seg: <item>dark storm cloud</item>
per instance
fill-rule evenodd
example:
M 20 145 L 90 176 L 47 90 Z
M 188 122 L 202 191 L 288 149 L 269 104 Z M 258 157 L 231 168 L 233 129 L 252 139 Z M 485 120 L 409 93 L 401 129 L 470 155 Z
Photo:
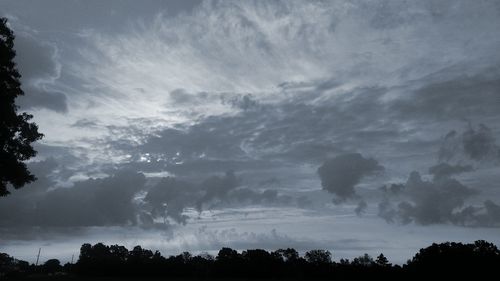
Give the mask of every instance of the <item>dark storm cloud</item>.
M 30 196 L 44 193 L 50 188 L 55 185 L 55 181 L 53 179 L 53 175 L 55 171 L 59 168 L 59 163 L 53 158 L 48 158 L 48 159 L 41 161 L 27 163 L 28 169 L 38 178 L 35 182 L 30 184 L 25 188 L 20 189 L 15 192 L 16 195 L 4 198 L 2 199 L 7 199 L 12 197 L 16 197 L 20 199 L 29 199 Z M 9 200 L 5 200 L 8 205 Z M 11 203 L 17 200 L 13 199 Z M 23 204 L 19 204 L 20 206 Z
M 171 177 L 163 178 L 147 192 L 144 201 L 149 204 L 151 216 L 155 218 L 159 217 L 165 220 L 169 218 L 176 222 L 186 224 L 188 217 L 182 213 L 188 208 L 195 208 L 200 212 L 206 209 L 211 209 L 232 204 L 241 205 L 241 203 L 248 204 L 270 204 L 278 202 L 288 202 L 286 197 L 279 195 L 277 191 L 270 189 L 259 191 L 241 185 L 241 178 L 238 178 L 232 171 L 228 171 L 225 175 L 221 176 L 215 175 L 208 178 L 199 183 L 184 180 Z
M 454 215 L 453 211 L 457 208 L 462 207 L 466 199 L 478 192 L 462 184 L 457 180 L 450 178 L 440 178 L 434 181 L 427 181 L 423 180 L 418 172 L 412 172 L 409 177 L 405 185 L 405 190 L 412 202 L 405 201 L 399 204 L 399 211 L 403 222 L 408 222 L 413 220 L 418 223 L 423 224 L 443 223 L 444 222 L 454 221 Z
M 392 185 L 391 188 L 384 187 L 385 197 L 378 205 L 378 215 L 390 223 L 397 222 L 405 224 L 412 222 L 423 225 L 446 223 L 450 223 L 465 226 L 500 226 L 500 217 L 498 212 L 498 205 L 489 200 L 485 201 L 482 206 L 466 204 L 467 200 L 474 196 L 479 194 L 479 190 L 468 187 L 456 179 L 452 178 L 451 175 L 470 171 L 469 167 L 438 165 L 431 168 L 434 173 L 434 178 L 431 180 L 422 179 L 421 175 L 415 171 L 411 173 L 406 183 L 402 184 Z
M 228 171 L 223 177 L 217 176 L 213 176 L 205 180 L 201 184 L 205 192 L 202 198 L 198 202 L 198 209 L 201 210 L 204 202 L 209 202 L 213 200 L 223 198 L 228 195 L 229 192 L 233 190 L 240 185 L 241 181 L 236 177 L 233 171 Z
M 133 197 L 135 193 L 142 189 L 145 182 L 145 179 L 143 175 L 125 171 L 103 179 L 91 179 L 84 181 L 75 183 L 74 187 L 70 188 L 59 188 L 49 192 L 37 205 L 35 210 L 37 219 L 34 225 L 45 224 L 59 226 L 96 226 L 136 224 L 136 208 L 132 202 Z
M 247 186 L 242 186 L 242 179 L 235 176 L 234 172 L 228 171 L 223 177 L 217 176 L 213 176 L 202 182 L 201 185 L 204 194 L 197 202 L 197 209 L 202 210 L 204 205 L 215 206 L 222 204 L 238 205 L 240 206 L 246 204 L 267 204 L 290 203 L 291 199 L 290 197 L 278 194 L 278 191 L 271 189 L 259 189 L 257 190 Z
M 124 225 L 129 225 L 137 223 L 137 206 L 133 203 L 134 195 L 144 187 L 145 177 L 141 174 L 128 171 L 121 171 L 111 176 L 100 179 L 92 179 L 76 182 L 73 187 L 67 188 L 61 187 L 47 190 L 47 186 L 53 187 L 54 182 L 40 181 L 24 188 L 24 194 L 18 193 L 2 200 L 0 222 L 0 226 L 61 226 L 66 227 Z M 43 193 L 39 191 L 45 189 Z
M 176 221 L 176 222 L 185 224 L 188 217 L 182 214 L 185 208 L 192 207 L 196 197 L 200 197 L 201 192 L 197 187 L 197 186 L 185 181 L 170 177 L 168 177 L 163 179 L 150 189 L 144 199 L 144 201 L 151 205 L 151 215 L 154 217 L 161 217 L 165 219 L 169 217 Z
M 460 134 L 460 133 L 454 130 L 449 132 L 444 138 L 439 151 L 439 159 L 449 161 L 465 158 L 479 162 L 488 161 L 498 162 L 500 159 L 500 147 L 497 145 L 495 137 L 492 130 L 487 126 L 483 124 L 479 124 L 476 129 L 473 125 L 469 124 L 468 128 Z
M 184 213 L 187 208 L 195 208 L 199 211 L 235 205 L 286 204 L 290 203 L 292 198 L 282 195 L 272 189 L 254 189 L 241 184 L 242 179 L 238 177 L 231 171 L 221 176 L 213 175 L 199 182 L 189 179 L 181 179 L 170 177 L 150 181 L 153 185 L 148 184 L 145 175 L 127 169 L 115 170 L 112 175 L 102 178 L 77 181 L 70 187 L 57 187 L 56 179 L 66 176 L 67 171 L 53 157 L 43 161 L 29 163 L 29 168 L 39 178 L 36 182 L 3 199 L 0 205 L 0 227 L 29 227 L 33 226 L 48 227 L 122 226 L 135 225 L 147 227 L 160 225 L 154 222 L 154 218 L 163 218 L 165 225 L 169 225 L 169 218 L 176 223 L 186 224 L 188 218 Z
M 369 176 L 384 169 L 378 162 L 378 161 L 372 158 L 366 158 L 358 153 L 353 153 L 349 154 L 342 154 L 324 162 L 318 169 L 318 174 L 321 180 L 321 184 L 324 189 L 336 195 L 338 199 L 343 200 L 354 197 L 356 194 L 355 187 L 364 177 Z
M 497 146 L 495 142 L 496 141 L 490 128 L 481 123 L 477 129 L 471 127 L 466 131 L 462 135 L 463 149 L 467 156 L 474 160 L 482 160 L 489 157 L 498 158 L 500 155 L 500 147 Z
M 492 132 L 486 125 L 480 124 L 476 129 L 470 124 L 462 134 L 454 130 L 446 134 L 442 139 L 442 143 L 438 151 L 439 163 L 430 167 L 427 172 L 434 177 L 428 181 L 416 171 L 411 172 L 406 183 L 395 183 L 381 187 L 384 197 L 378 205 L 378 215 L 391 223 L 396 221 L 406 224 L 412 222 L 424 225 L 446 223 L 467 226 L 500 226 L 499 222 L 500 218 L 496 211 L 497 204 L 488 199 L 481 205 L 469 203 L 472 197 L 480 194 L 481 190 L 467 186 L 454 177 L 467 173 L 472 173 L 477 169 L 470 165 L 461 164 L 466 162 L 476 163 L 485 160 L 497 160 L 498 147 L 495 142 Z M 450 161 L 458 162 L 453 165 Z
M 15 60 L 18 66 L 19 71 L 22 76 L 21 81 L 25 95 L 19 98 L 18 102 L 21 107 L 26 109 L 33 108 L 45 108 L 63 113 L 67 111 L 67 98 L 65 94 L 57 91 L 51 90 L 48 85 L 52 83 L 54 79 L 58 79 L 60 66 L 57 61 L 57 50 L 55 46 L 36 38 L 29 34 L 25 33 L 16 34 L 15 44 L 16 56 Z

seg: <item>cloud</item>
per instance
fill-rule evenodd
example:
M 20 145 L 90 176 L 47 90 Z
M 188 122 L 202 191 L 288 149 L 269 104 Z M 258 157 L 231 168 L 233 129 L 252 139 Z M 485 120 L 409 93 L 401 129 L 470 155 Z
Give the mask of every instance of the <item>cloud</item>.
M 475 130 L 475 129 L 471 127 L 466 131 L 462 135 L 463 149 L 467 156 L 474 160 L 482 160 L 489 157 L 498 158 L 500 155 L 500 149 L 495 142 L 495 138 L 492 133 L 491 129 L 483 124 L 479 124 L 479 128 Z
M 39 108 L 44 108 L 61 113 L 65 113 L 68 111 L 67 98 L 65 94 L 57 90 L 52 89 L 55 80 L 60 77 L 61 65 L 58 60 L 58 50 L 56 45 L 46 42 L 26 32 L 18 32 L 16 36 L 14 47 L 16 51 L 16 56 L 15 60 L 21 75 L 22 89 L 26 92 L 24 96 L 19 97 L 18 102 L 22 109 Z
M 319 167 L 317 171 L 324 189 L 336 195 L 340 200 L 344 200 L 356 196 L 355 186 L 365 177 L 371 175 L 384 169 L 374 158 L 366 158 L 358 153 L 352 153 L 350 154 L 343 154 L 326 161 Z
M 368 205 L 365 200 L 360 200 L 358 203 L 358 204 L 355 209 L 355 212 L 357 216 L 361 216 L 364 212 L 365 214 L 366 209 L 368 206 Z
M 181 124 L 177 126 L 160 129 L 152 132 L 126 129 L 121 133 L 114 133 L 123 137 L 106 143 L 113 149 L 131 155 L 130 161 L 149 169 L 162 169 L 181 176 L 207 174 L 230 169 L 249 171 L 268 170 L 283 171 L 285 167 L 293 169 L 306 163 L 316 165 L 338 154 L 360 148 L 371 149 L 373 145 L 383 144 L 389 138 L 397 142 L 399 129 L 395 124 L 384 124 L 383 112 L 370 105 L 379 104 L 383 89 L 354 89 L 350 94 L 337 97 L 319 104 L 305 104 L 301 98 L 293 98 L 286 102 L 270 103 L 254 100 L 248 96 L 224 101 L 237 107 L 239 111 L 231 115 L 212 116 L 200 119 L 194 124 Z M 367 114 L 362 117 L 354 112 L 361 110 Z M 372 120 L 381 120 L 375 125 Z M 128 137 L 132 140 L 126 145 Z M 150 125 L 146 123 L 138 128 Z M 147 158 L 148 162 L 140 160 Z
M 80 25 L 85 27 L 70 38 L 54 36 L 54 43 L 44 44 L 44 61 L 48 66 L 54 54 L 62 72 L 54 87 L 45 85 L 47 94 L 42 101 L 32 101 L 55 110 L 62 109 L 63 93 L 71 103 L 72 113 L 65 118 L 41 115 L 39 123 L 46 133 L 46 141 L 81 149 L 96 171 L 121 163 L 139 171 L 203 178 L 217 172 L 233 169 L 239 172 L 276 172 L 280 175 L 296 173 L 307 165 L 318 165 L 336 155 L 352 151 L 376 152 L 379 159 L 412 152 L 428 144 L 443 120 L 454 120 L 462 116 L 496 116 L 495 91 L 498 79 L 496 48 L 499 42 L 476 40 L 496 34 L 491 22 L 497 22 L 496 11 L 487 4 L 477 8 L 461 1 L 451 10 L 449 4 L 415 3 L 352 3 L 348 5 L 319 2 L 239 3 L 207 2 L 173 18 L 168 12 L 148 15 L 142 19 L 131 17 L 127 28 L 95 28 L 107 11 L 100 11 L 90 24 L 86 18 Z M 32 34 L 32 43 L 50 41 L 40 32 Z M 456 20 L 468 17 L 480 11 L 483 17 L 475 22 Z M 137 11 L 162 11 L 143 4 Z M 425 118 L 433 118 L 440 122 L 420 124 Z M 100 126 L 82 122 L 74 126 L 82 117 Z M 55 80 L 57 72 L 45 68 Z M 124 15 L 123 7 L 112 12 Z M 461 32 L 449 26 L 461 25 Z M 478 98 L 470 98 L 473 91 Z
M 500 205 L 496 204 L 492 201 L 487 199 L 484 203 L 484 207 L 486 211 L 484 215 L 480 215 L 479 221 L 480 219 L 480 223 L 481 225 L 496 226 L 500 226 Z
M 33 83 L 39 80 L 45 81 L 53 79 L 59 75 L 59 67 L 56 60 L 57 56 L 57 48 L 52 44 L 45 42 L 26 32 L 16 33 L 15 45 L 16 55 L 15 61 L 22 76 L 22 81 L 26 83 Z
M 228 102 L 235 107 L 243 110 L 247 110 L 258 109 L 260 105 L 258 100 L 255 99 L 252 94 L 244 94 L 246 95 L 236 96 L 230 99 Z
M 496 144 L 496 140 L 495 136 L 489 127 L 483 124 L 479 124 L 476 128 L 469 124 L 468 128 L 461 133 L 454 130 L 450 131 L 444 138 L 441 145 L 439 153 L 439 159 L 447 161 L 459 161 L 463 158 L 477 162 L 491 162 L 495 163 L 499 161 L 500 157 L 500 147 Z
M 28 184 L 22 188 L 17 190 L 11 190 L 12 196 L 7 197 L 1 202 L 5 205 L 0 204 L 0 208 L 4 207 L 6 211 L 11 207 L 14 209 L 20 209 L 25 207 L 23 201 L 26 203 L 38 196 L 42 196 L 52 187 L 56 184 L 53 177 L 59 165 L 54 158 L 48 158 L 42 161 L 36 161 L 27 163 L 28 169 L 38 178 L 35 182 Z M 8 212 L 2 213 L 7 217 Z M 8 186 L 9 190 L 14 188 Z
M 306 85 L 312 81 L 327 81 L 312 87 L 332 95 L 349 89 L 341 85 L 372 87 L 404 86 L 409 81 L 430 81 L 428 75 L 457 64 L 462 64 L 456 76 L 460 76 L 471 71 L 467 63 L 480 60 L 480 66 L 496 64 L 498 42 L 491 40 L 496 33 L 493 22 L 497 21 L 498 12 L 492 3 L 476 6 L 461 1 L 452 7 L 447 3 L 438 5 L 431 2 L 399 3 L 388 1 L 381 3 L 352 3 L 345 5 L 338 3 L 281 1 L 269 3 L 230 3 L 206 1 L 188 13 L 173 18 L 166 12 L 131 22 L 128 28 L 116 30 L 87 29 L 80 33 L 82 42 L 77 50 L 82 60 L 68 65 L 67 71 L 97 91 L 89 96 L 100 106 L 109 109 L 105 99 L 120 97 L 117 101 L 124 115 L 136 117 L 147 115 L 163 118 L 171 123 L 175 119 L 189 122 L 194 117 L 223 114 L 232 111 L 220 105 L 219 99 L 208 100 L 209 106 L 199 108 L 195 114 L 177 102 L 185 103 L 198 93 L 219 94 L 230 97 L 250 93 L 258 99 L 286 100 L 289 96 L 276 94 L 278 85 Z M 425 102 L 417 110 L 424 109 L 434 95 L 426 94 Z M 483 14 L 482 19 L 463 21 L 458 19 L 471 19 L 476 14 Z M 143 99 L 137 101 L 137 89 L 141 89 Z M 169 110 L 164 110 L 165 102 Z M 411 99 L 406 103 L 412 105 Z
M 24 188 L 25 193 L 16 193 L 2 201 L 1 210 L 0 225 L 4 227 L 21 226 L 46 226 L 69 227 L 92 226 L 132 225 L 137 223 L 137 207 L 133 201 L 135 194 L 144 188 L 145 180 L 144 175 L 128 171 L 118 171 L 114 175 L 99 179 L 90 179 L 77 182 L 70 188 L 60 187 L 55 189 L 52 182 L 46 184 L 47 180 L 42 180 Z M 51 189 L 47 190 L 49 184 Z
M 172 218 L 176 222 L 185 224 L 188 217 L 182 213 L 188 207 L 192 207 L 196 198 L 200 196 L 201 191 L 197 189 L 197 186 L 187 182 L 170 177 L 164 178 L 149 190 L 144 199 L 144 201 L 152 206 L 151 213 L 152 217 L 162 217 L 165 219 L 168 217 Z
M 189 208 L 196 208 L 197 212 L 201 212 L 205 209 L 215 209 L 235 205 L 240 206 L 243 204 L 248 205 L 271 204 L 280 202 L 283 203 L 290 203 L 290 198 L 279 195 L 276 190 L 266 189 L 261 191 L 242 186 L 241 179 L 237 177 L 233 171 L 228 171 L 222 176 L 214 175 L 198 183 L 196 183 L 172 177 L 163 178 L 147 192 L 144 201 L 152 207 L 150 212 L 153 217 L 160 217 L 166 220 L 170 218 L 178 223 L 186 224 L 189 217 L 184 212 Z
M 199 182 L 171 177 L 148 180 L 143 174 L 128 169 L 114 170 L 110 176 L 103 175 L 99 178 L 91 178 L 75 181 L 72 186 L 66 187 L 59 186 L 56 180 L 68 172 L 53 157 L 42 161 L 29 163 L 29 167 L 37 176 L 39 180 L 3 199 L 0 205 L 0 227 L 14 227 L 20 229 L 24 227 L 60 227 L 121 226 L 160 227 L 171 226 L 170 222 L 186 224 L 189 217 L 185 212 L 195 208 L 200 212 L 207 209 L 211 210 L 230 206 L 287 204 L 293 203 L 289 197 L 280 195 L 275 189 L 254 189 L 241 185 L 241 180 L 232 172 L 228 172 L 222 176 L 214 175 Z M 162 218 L 164 222 L 158 222 L 156 218 Z
M 436 165 L 429 168 L 429 173 L 433 175 L 435 180 L 437 179 L 444 178 L 449 178 L 450 176 L 472 171 L 473 169 L 471 165 L 461 166 L 463 165 L 451 165 L 447 163 L 440 163 Z
M 201 209 L 201 205 L 205 202 L 209 202 L 215 199 L 223 199 L 227 196 L 229 192 L 233 190 L 240 185 L 240 180 L 236 178 L 236 177 L 233 171 L 228 171 L 223 177 L 213 176 L 203 181 L 201 185 L 204 191 L 204 195 L 199 202 L 199 209 Z
M 489 163 L 497 160 L 498 147 L 491 129 L 481 123 L 477 129 L 470 125 L 461 133 L 454 130 L 450 131 L 442 138 L 438 153 L 438 164 L 433 165 L 427 170 L 432 179 L 423 178 L 418 171 L 412 171 L 405 183 L 394 183 L 382 186 L 383 198 L 378 204 L 378 215 L 390 223 L 397 222 L 407 224 L 412 222 L 423 225 L 450 223 L 465 226 L 500 226 L 498 222 L 497 205 L 492 200 L 487 200 L 478 205 L 479 197 L 474 204 L 471 198 L 481 193 L 481 189 L 468 187 L 455 177 L 459 177 L 477 185 L 482 181 L 471 181 L 471 174 L 481 169 L 481 165 L 476 165 L 482 162 Z M 473 164 L 463 164 L 468 162 Z
M 378 203 L 378 216 L 382 218 L 387 222 L 390 223 L 394 223 L 398 215 L 397 211 L 391 203 L 388 198 L 384 198 L 381 202 Z
M 500 85 L 500 69 L 497 62 L 495 66 L 491 67 L 474 64 L 458 64 L 451 67 L 446 67 L 436 72 L 423 77 L 409 84 L 413 88 L 405 95 L 389 104 L 389 110 L 395 118 L 401 118 L 404 120 L 433 120 L 438 121 L 463 120 L 474 120 L 495 117 L 500 109 L 497 101 L 498 99 L 497 90 Z M 466 67 L 470 67 L 474 74 L 467 74 Z
M 498 42 L 497 38 L 498 8 L 488 3 L 474 5 L 464 2 L 437 4 L 433 2 L 399 3 L 389 1 L 378 3 L 283 2 L 207 2 L 186 13 L 171 18 L 168 12 L 157 14 L 149 13 L 141 20 L 131 15 L 125 28 L 112 28 L 102 17 L 115 21 L 105 8 L 97 16 L 78 21 L 63 13 L 68 20 L 62 29 L 41 31 L 26 39 L 32 48 L 40 45 L 40 69 L 29 69 L 30 61 L 20 62 L 38 98 L 25 99 L 25 107 L 44 108 L 67 113 L 63 118 L 53 113 L 37 115 L 48 138 L 39 154 L 56 158 L 60 163 L 47 177 L 50 197 L 71 197 L 81 191 L 61 189 L 58 184 L 69 186 L 90 176 L 102 177 L 122 168 L 145 173 L 149 178 L 134 197 L 133 217 L 128 211 L 105 220 L 112 224 L 127 224 L 133 221 L 153 223 L 163 217 L 178 223 L 186 223 L 192 208 L 202 210 L 258 204 L 277 206 L 284 204 L 317 205 L 321 198 L 287 197 L 305 190 L 318 190 L 319 182 L 315 169 L 322 164 L 326 175 L 320 176 L 324 188 L 340 199 L 363 196 L 356 209 L 361 214 L 372 199 L 357 187 L 366 177 L 380 170 L 383 162 L 389 177 L 400 178 L 412 170 L 428 167 L 439 144 L 436 137 L 445 129 L 467 118 L 475 122 L 498 122 Z M 463 182 L 472 185 L 475 174 L 467 172 L 469 163 L 454 155 L 485 160 L 488 153 L 482 151 L 487 135 L 474 126 L 465 151 L 462 131 L 448 137 L 457 144 L 458 152 L 451 148 L 443 152 L 457 161 L 437 164 L 428 171 L 434 179 L 420 178 L 428 194 L 449 195 L 442 189 L 447 185 L 462 191 L 452 176 L 472 177 Z M 386 187 L 395 198 L 387 199 L 381 212 L 387 218 L 424 221 L 425 216 L 416 211 L 428 201 L 408 193 L 406 182 Z M 495 213 L 495 207 L 464 205 L 453 210 L 454 219 L 472 210 L 474 215 Z M 278 177 L 282 182 L 278 190 L 254 184 L 262 178 Z M 336 156 L 360 150 L 359 158 L 328 165 Z M 396 206 L 401 200 L 408 203 L 406 215 Z M 133 11 L 155 10 L 145 4 Z M 218 173 L 229 170 L 236 171 L 233 177 Z M 448 222 L 447 210 L 437 221 Z M 378 160 L 363 157 L 375 153 Z M 159 175 L 172 175 L 166 179 L 158 179 Z M 64 108 L 71 101 L 71 112 Z M 66 29 L 68 25 L 84 29 Z M 343 168 L 355 164 L 355 169 Z
M 55 112 L 64 113 L 68 111 L 67 100 L 67 96 L 61 92 L 53 91 L 47 91 L 39 89 L 27 87 L 25 90 L 25 96 L 19 97 L 19 104 L 21 108 L 25 109 L 40 108 L 44 108 L 55 111 Z
M 383 188 L 385 195 L 384 199 L 378 204 L 378 215 L 383 218 L 389 223 L 398 222 L 405 224 L 413 222 L 424 225 L 448 223 L 465 226 L 477 226 L 500 227 L 500 207 L 490 200 L 486 200 L 482 205 L 475 205 L 467 203 L 468 199 L 478 194 L 478 190 L 466 186 L 459 181 L 451 177 L 452 175 L 470 171 L 470 166 L 451 166 L 448 164 L 440 164 L 432 167 L 430 170 L 434 177 L 431 181 L 424 180 L 418 172 L 414 171 L 411 173 L 406 183 L 395 185 L 393 184 L 391 188 Z
M 413 220 L 421 224 L 427 224 L 448 222 L 453 220 L 453 211 L 458 208 L 463 206 L 466 199 L 478 192 L 467 187 L 456 180 L 447 177 L 438 179 L 432 182 L 423 180 L 418 172 L 412 172 L 409 177 L 405 185 L 406 191 L 412 201 L 411 203 L 406 201 L 399 204 L 399 209 L 402 220 L 406 222 Z

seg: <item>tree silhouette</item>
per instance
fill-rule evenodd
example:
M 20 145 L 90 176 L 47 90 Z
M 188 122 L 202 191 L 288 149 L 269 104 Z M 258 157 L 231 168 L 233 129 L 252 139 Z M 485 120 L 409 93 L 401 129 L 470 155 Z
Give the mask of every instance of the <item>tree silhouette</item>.
M 14 60 L 16 53 L 14 49 L 14 35 L 12 30 L 8 27 L 6 18 L 0 18 L 0 196 L 7 196 L 10 192 L 6 189 L 9 183 L 16 189 L 20 188 L 26 184 L 36 180 L 36 177 L 29 172 L 24 161 L 36 156 L 36 152 L 30 144 L 40 139 L 44 136 L 38 132 L 38 128 L 36 124 L 28 121 L 34 116 L 24 113 L 18 114 L 15 99 L 19 96 L 24 95 L 20 81 L 21 76 L 17 70 Z
M 372 265 L 375 263 L 372 257 L 366 253 L 365 254 L 356 258 L 354 258 L 352 264 L 360 266 L 363 266 L 367 267 Z
M 325 250 L 312 250 L 305 253 L 305 258 L 309 263 L 314 264 L 327 264 L 331 263 L 331 254 L 329 251 Z
M 62 267 L 59 260 L 57 259 L 48 259 L 43 265 L 43 271 L 46 273 L 54 273 L 62 270 Z
M 389 266 L 391 265 L 386 257 L 381 253 L 376 259 L 375 262 L 378 266 L 385 267 Z
M 302 257 L 292 248 L 270 252 L 262 249 L 252 249 L 240 252 L 229 248 L 221 249 L 216 258 L 207 254 L 194 256 L 188 252 L 166 258 L 159 253 L 137 246 L 131 250 L 119 245 L 108 246 L 101 243 L 93 245 L 85 244 L 81 247 L 79 260 L 74 264 L 67 263 L 62 267 L 58 260 L 52 259 L 39 266 L 15 259 L 6 254 L 0 253 L 0 280 L 91 280 L 95 277 L 107 277 L 113 280 L 286 280 L 418 280 L 424 278 L 463 279 L 468 276 L 471 280 L 482 279 L 491 279 L 491 276 L 497 276 L 500 263 L 500 251 L 494 244 L 481 240 L 469 244 L 450 242 L 435 244 L 421 250 L 403 266 L 391 264 L 382 253 L 374 260 L 368 253 L 352 260 L 342 259 L 338 262 L 332 261 L 330 252 L 323 250 L 311 250 Z M 62 275 L 70 278 L 60 279 Z
M 274 252 L 279 255 L 280 255 L 282 259 L 286 262 L 290 262 L 297 261 L 299 258 L 299 254 L 295 249 L 291 248 L 286 248 L 288 249 L 280 249 Z
M 498 265 L 500 265 L 500 250 L 493 244 L 483 240 L 479 240 L 471 244 L 465 244 L 453 242 L 449 242 L 438 244 L 435 243 L 428 247 L 420 250 L 406 265 L 406 270 L 415 275 L 422 275 L 428 272 L 432 272 L 436 275 L 462 277 L 473 274 L 475 277 L 482 276 L 494 275 L 498 274 Z

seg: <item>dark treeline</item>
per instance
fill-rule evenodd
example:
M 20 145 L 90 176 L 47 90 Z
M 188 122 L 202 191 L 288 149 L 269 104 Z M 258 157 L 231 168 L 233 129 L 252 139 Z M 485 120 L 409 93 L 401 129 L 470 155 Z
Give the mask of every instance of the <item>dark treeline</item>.
M 48 260 L 43 264 L 36 266 L 25 261 L 17 260 L 6 254 L 0 253 L 0 279 L 47 279 L 68 280 L 99 277 L 113 277 L 129 279 L 151 277 L 166 279 L 291 279 L 299 280 L 324 279 L 334 280 L 387 279 L 416 279 L 431 277 L 497 276 L 500 271 L 500 252 L 494 244 L 481 240 L 469 244 L 450 242 L 432 245 L 419 251 L 415 256 L 402 266 L 391 264 L 382 253 L 375 259 L 366 254 L 352 260 L 343 259 L 335 263 L 330 252 L 325 250 L 310 250 L 302 257 L 294 248 L 282 249 L 271 252 L 259 249 L 244 251 L 240 253 L 230 248 L 222 248 L 215 257 L 208 254 L 194 256 L 188 252 L 166 258 L 159 253 L 136 246 L 131 250 L 119 245 L 108 246 L 100 243 L 94 245 L 86 244 L 82 245 L 78 261 L 74 264 L 61 265 L 57 259 Z

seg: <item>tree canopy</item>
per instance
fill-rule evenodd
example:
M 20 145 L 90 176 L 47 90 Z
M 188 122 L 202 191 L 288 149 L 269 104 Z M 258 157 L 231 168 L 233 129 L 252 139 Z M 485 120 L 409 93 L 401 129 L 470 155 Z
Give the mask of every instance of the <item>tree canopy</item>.
M 34 123 L 29 121 L 33 116 L 26 113 L 18 113 L 18 107 L 15 103 L 15 99 L 19 96 L 24 95 L 20 80 L 21 76 L 16 67 L 14 60 L 16 53 L 14 49 L 14 34 L 7 24 L 7 18 L 0 18 L 0 196 L 5 196 L 10 193 L 7 188 L 9 184 L 17 189 L 37 179 L 27 168 L 25 161 L 35 156 L 36 152 L 31 144 L 36 141 L 41 139 L 44 135 L 38 132 L 38 126 Z

